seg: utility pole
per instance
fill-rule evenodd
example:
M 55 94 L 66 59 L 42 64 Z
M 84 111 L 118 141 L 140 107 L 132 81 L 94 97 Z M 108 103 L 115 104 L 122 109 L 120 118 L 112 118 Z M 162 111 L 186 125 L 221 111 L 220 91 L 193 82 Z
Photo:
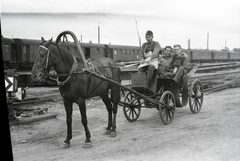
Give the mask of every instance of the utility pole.
M 190 39 L 188 39 L 188 49 L 190 49 Z
M 207 50 L 209 50 L 209 33 L 207 33 Z
M 82 32 L 80 35 L 80 42 L 82 42 Z
M 100 45 L 100 23 L 98 23 L 98 42 Z

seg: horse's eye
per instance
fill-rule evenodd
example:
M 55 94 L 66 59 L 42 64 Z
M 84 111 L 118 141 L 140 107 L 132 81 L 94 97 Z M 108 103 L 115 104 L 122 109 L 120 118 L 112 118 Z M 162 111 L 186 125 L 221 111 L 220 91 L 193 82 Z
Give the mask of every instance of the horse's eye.
M 41 57 L 44 57 L 45 55 L 44 51 L 43 53 L 42 51 L 40 54 Z

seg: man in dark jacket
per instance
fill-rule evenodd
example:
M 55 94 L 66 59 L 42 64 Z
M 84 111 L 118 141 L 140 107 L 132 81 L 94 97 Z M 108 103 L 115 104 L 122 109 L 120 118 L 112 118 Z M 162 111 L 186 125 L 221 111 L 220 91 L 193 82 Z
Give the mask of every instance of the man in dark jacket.
M 189 61 L 188 60 L 188 55 L 184 52 L 182 52 L 181 46 L 177 44 L 178 45 L 174 45 L 174 49 L 176 53 L 174 54 L 172 63 L 171 67 L 172 66 L 174 78 L 173 78 L 177 83 L 177 84 L 181 85 L 180 84 L 184 75 L 186 75 L 188 72 L 189 67 L 188 65 Z
M 142 55 L 140 60 L 140 64 L 138 68 L 138 72 L 145 72 L 147 69 L 148 71 L 147 76 L 148 82 L 151 82 L 154 72 L 154 70 L 158 68 L 158 60 L 160 48 L 160 44 L 156 41 L 153 41 L 153 32 L 150 30 L 149 29 L 146 33 L 145 38 L 148 41 L 144 43 L 143 42 L 142 49 Z

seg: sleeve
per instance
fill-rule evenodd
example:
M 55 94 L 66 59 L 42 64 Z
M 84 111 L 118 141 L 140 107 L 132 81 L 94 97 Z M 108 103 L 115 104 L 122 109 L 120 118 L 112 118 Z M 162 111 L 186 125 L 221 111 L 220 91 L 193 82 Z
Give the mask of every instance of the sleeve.
M 161 48 L 159 43 L 155 41 L 154 46 L 153 54 L 151 55 L 151 59 L 154 59 L 159 57 L 159 53 Z
M 189 67 L 189 62 L 188 55 L 185 53 L 183 53 L 183 58 L 184 56 L 183 63 L 182 67 L 187 70 L 191 67 Z
M 146 43 L 143 43 L 141 48 L 140 59 L 141 60 L 145 60 L 144 52 L 145 44 Z

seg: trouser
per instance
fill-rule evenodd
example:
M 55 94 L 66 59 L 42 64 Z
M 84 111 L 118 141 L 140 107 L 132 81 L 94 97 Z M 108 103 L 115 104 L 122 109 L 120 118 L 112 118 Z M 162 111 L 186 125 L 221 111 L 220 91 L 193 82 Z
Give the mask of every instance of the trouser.
M 183 76 L 187 74 L 187 72 L 184 68 L 180 67 L 179 68 L 173 79 L 174 79 L 177 84 L 180 85 L 181 85 L 181 83 Z
M 148 86 L 151 81 L 154 73 L 155 68 L 154 65 L 150 64 L 149 66 L 146 66 L 138 69 L 138 72 L 146 72 L 144 71 L 148 70 L 147 74 Z

